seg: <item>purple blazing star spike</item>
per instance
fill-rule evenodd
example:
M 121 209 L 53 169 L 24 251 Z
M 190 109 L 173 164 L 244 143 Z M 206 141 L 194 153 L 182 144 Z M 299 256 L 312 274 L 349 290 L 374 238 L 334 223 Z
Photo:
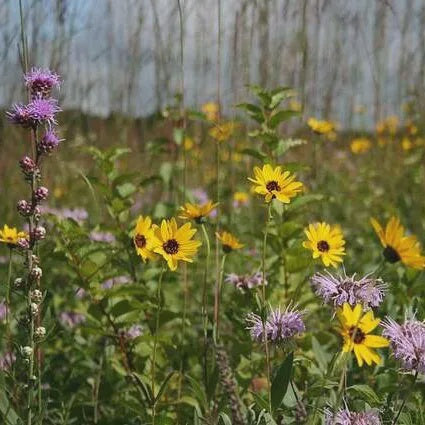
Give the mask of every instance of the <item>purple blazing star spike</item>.
M 278 309 L 270 312 L 265 323 L 265 329 L 268 341 L 277 344 L 286 343 L 293 337 L 304 332 L 305 330 L 305 325 L 303 321 L 303 313 L 297 310 L 292 306 L 288 306 L 283 313 L 280 309 Z M 263 324 L 260 316 L 256 314 L 252 313 L 248 315 L 247 320 L 250 325 L 247 329 L 250 329 L 252 338 L 258 342 L 263 342 L 264 340 Z
M 334 307 L 340 307 L 346 302 L 353 306 L 357 304 L 361 304 L 365 310 L 377 307 L 381 304 L 386 293 L 388 286 L 380 279 L 376 279 L 367 275 L 360 279 L 356 279 L 356 275 L 349 276 L 345 275 L 335 276 L 328 272 L 325 273 L 316 273 L 311 280 L 311 284 L 315 294 L 323 299 L 325 303 L 330 304 Z
M 325 425 L 381 425 L 382 423 L 377 412 L 371 410 L 357 413 L 351 412 L 347 409 L 342 409 L 335 413 L 332 413 L 329 409 L 325 409 Z
M 56 149 L 62 140 L 58 138 L 54 130 L 48 129 L 43 136 L 39 141 L 37 146 L 38 152 L 42 154 L 45 153 L 50 153 L 55 149 Z
M 382 334 L 390 340 L 390 345 L 392 349 L 394 357 L 401 362 L 402 368 L 406 370 L 414 371 L 425 374 L 425 323 L 413 319 L 407 320 L 401 326 L 388 316 L 382 324 L 384 330 Z
M 50 93 L 53 87 L 59 87 L 61 82 L 59 75 L 47 69 L 36 68 L 34 67 L 29 72 L 24 75 L 25 83 L 26 85 L 31 91 L 32 98 L 40 98 L 38 97 L 46 98 L 50 96 Z
M 31 101 L 26 107 L 27 112 L 32 123 L 32 126 L 35 127 L 41 124 L 45 124 L 49 127 L 58 124 L 55 117 L 56 113 L 60 112 L 61 110 L 56 99 L 50 99 L 36 98 Z

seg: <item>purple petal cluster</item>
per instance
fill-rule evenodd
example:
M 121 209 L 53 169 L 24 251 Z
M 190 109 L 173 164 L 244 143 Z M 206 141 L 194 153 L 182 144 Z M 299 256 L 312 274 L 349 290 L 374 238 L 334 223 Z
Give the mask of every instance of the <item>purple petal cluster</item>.
M 97 242 L 110 243 L 114 243 L 116 240 L 115 236 L 112 233 L 108 232 L 92 231 L 89 236 L 92 241 Z
M 73 328 L 78 325 L 84 322 L 86 317 L 82 314 L 76 312 L 70 311 L 67 312 L 61 312 L 59 316 L 59 319 L 63 325 Z
M 36 68 L 32 68 L 24 77 L 26 86 L 30 89 L 32 98 L 45 98 L 49 97 L 51 92 L 52 88 L 60 86 L 60 79 L 59 75 L 47 69 Z
M 224 281 L 234 286 L 243 292 L 248 289 L 251 289 L 258 286 L 261 286 L 263 281 L 262 277 L 262 273 L 256 272 L 252 274 L 242 275 L 238 275 L 234 273 L 228 274 L 227 275 Z M 267 280 L 266 278 L 264 284 L 266 285 L 268 284 Z
M 248 328 L 251 333 L 251 337 L 258 342 L 265 342 L 264 331 L 265 330 L 267 340 L 275 344 L 283 344 L 288 342 L 291 338 L 304 332 L 305 330 L 305 325 L 303 319 L 303 313 L 297 310 L 293 307 L 289 306 L 282 312 L 280 308 L 272 311 L 269 314 L 264 325 L 260 316 L 254 313 L 250 313 L 246 319 L 249 324 Z
M 134 339 L 142 335 L 143 331 L 143 329 L 141 325 L 132 325 L 129 329 L 125 331 L 125 337 L 129 339 Z
M 413 319 L 409 320 L 406 320 L 404 324 L 400 325 L 390 318 L 388 318 L 382 323 L 383 329 L 384 327 L 383 335 L 388 338 L 395 358 L 400 361 L 404 369 L 414 371 L 425 374 L 425 323 Z
M 323 299 L 325 303 L 332 305 L 334 307 L 340 307 L 346 302 L 353 306 L 357 304 L 361 304 L 365 310 L 377 307 L 381 304 L 387 291 L 387 286 L 380 278 L 374 278 L 369 275 L 364 276 L 360 279 L 356 279 L 356 274 L 349 276 L 343 275 L 335 276 L 328 272 L 324 273 L 316 273 L 311 280 L 311 284 L 315 294 Z
M 112 278 L 109 279 L 102 283 L 101 286 L 104 289 L 110 289 L 115 286 L 118 285 L 122 285 L 131 282 L 131 279 L 127 276 L 122 275 L 124 276 L 119 276 Z
M 45 213 L 54 215 L 60 219 L 71 219 L 75 221 L 80 223 L 88 218 L 88 211 L 83 208 L 63 208 L 61 209 L 53 208 L 46 206 L 42 206 L 41 210 L 44 215 Z
M 55 131 L 51 129 L 48 129 L 43 136 L 39 141 L 37 148 L 38 148 L 38 152 L 41 153 L 47 154 L 52 152 L 53 150 L 57 148 L 61 141 L 58 137 Z
M 357 413 L 355 412 L 351 412 L 347 409 L 342 409 L 335 413 L 328 410 L 325 411 L 325 425 L 381 425 L 382 423 L 378 414 L 378 413 L 372 410 Z

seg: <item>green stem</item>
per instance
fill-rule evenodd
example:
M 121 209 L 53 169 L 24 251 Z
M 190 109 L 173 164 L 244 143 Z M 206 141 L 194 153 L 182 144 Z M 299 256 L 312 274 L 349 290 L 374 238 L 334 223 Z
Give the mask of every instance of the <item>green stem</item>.
M 13 253 L 12 248 L 9 248 L 9 252 L 8 273 L 7 278 L 6 299 L 6 328 L 7 342 L 9 349 L 11 345 L 11 338 L 10 317 L 9 318 L 10 310 L 10 292 L 11 280 L 13 257 Z
M 206 245 L 206 257 L 204 275 L 203 283 L 202 300 L 202 315 L 203 323 L 204 345 L 204 360 L 203 358 L 204 363 L 203 368 L 205 388 L 209 387 L 208 386 L 208 374 L 207 361 L 208 339 L 207 333 L 208 329 L 208 299 L 207 295 L 208 285 L 209 265 L 210 259 L 211 249 L 209 237 L 206 229 L 205 224 L 201 224 L 201 226 Z
M 225 261 L 227 257 L 227 253 L 224 253 L 222 258 L 221 265 L 219 271 L 219 277 L 216 286 L 215 301 L 216 299 L 215 305 L 215 309 L 214 313 L 215 319 L 213 337 L 214 335 L 214 342 L 216 346 L 219 338 L 220 311 L 221 290 L 223 278 L 224 269 Z
M 155 384 L 156 362 L 156 356 L 158 341 L 158 334 L 160 315 L 162 308 L 161 291 L 163 276 L 165 270 L 165 266 L 163 266 L 159 278 L 157 288 L 157 308 L 155 325 L 154 342 L 152 359 L 151 372 L 151 385 L 152 395 L 155 400 Z M 152 417 L 152 424 L 155 425 L 156 411 L 156 401 L 154 401 L 152 408 L 153 408 Z
M 404 397 L 401 405 L 392 423 L 392 425 L 396 425 L 397 422 L 408 399 L 408 398 L 412 392 L 416 382 L 419 373 L 417 370 L 415 373 L 413 382 L 409 387 L 407 391 L 405 391 Z
M 266 226 L 264 234 L 263 244 L 262 261 L 262 292 L 263 312 L 262 316 L 263 332 L 265 341 L 266 361 L 266 367 L 268 387 L 268 394 L 269 412 L 272 413 L 271 396 L 271 371 L 270 356 L 268 340 L 266 332 L 266 313 L 267 309 L 266 290 L 266 258 L 267 240 L 270 222 L 272 217 L 271 214 L 271 208 L 272 202 L 270 202 L 268 206 L 266 222 Z

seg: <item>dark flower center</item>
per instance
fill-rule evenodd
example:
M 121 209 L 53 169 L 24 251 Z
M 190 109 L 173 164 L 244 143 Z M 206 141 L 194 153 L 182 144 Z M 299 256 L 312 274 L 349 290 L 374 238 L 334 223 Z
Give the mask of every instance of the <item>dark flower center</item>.
M 229 245 L 223 244 L 222 248 L 225 253 L 230 253 L 232 251 L 232 247 Z
M 317 243 L 317 249 L 321 252 L 325 252 L 329 251 L 330 247 L 328 242 L 324 240 L 322 240 Z
M 269 181 L 266 185 L 266 187 L 269 192 L 275 191 L 279 191 L 282 189 L 276 181 Z
M 388 245 L 389 246 L 386 246 L 383 252 L 383 255 L 386 260 L 390 263 L 395 263 L 399 261 L 400 261 L 401 258 L 398 252 L 392 247 Z
M 146 239 L 144 235 L 137 234 L 135 238 L 135 242 L 136 246 L 140 248 L 144 248 L 146 245 Z
M 356 344 L 360 344 L 364 341 L 366 336 L 364 332 L 360 329 L 358 327 L 352 326 L 349 330 L 349 335 L 351 340 Z
M 177 253 L 179 249 L 179 243 L 174 239 L 169 239 L 163 244 L 163 248 L 166 253 L 172 255 Z

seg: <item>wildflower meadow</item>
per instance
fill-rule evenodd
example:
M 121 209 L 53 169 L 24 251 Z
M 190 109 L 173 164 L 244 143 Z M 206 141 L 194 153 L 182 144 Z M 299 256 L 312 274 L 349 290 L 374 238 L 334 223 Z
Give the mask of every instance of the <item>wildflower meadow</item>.
M 217 50 L 210 54 L 217 65 L 212 90 L 195 103 L 189 96 L 196 82 L 186 74 L 192 52 L 186 24 L 191 15 L 191 0 L 169 0 L 175 19 L 175 75 L 168 81 L 174 93 L 147 117 L 118 113 L 102 118 L 90 116 L 67 78 L 65 59 L 40 60 L 40 50 L 53 43 L 51 22 L 35 27 L 31 15 L 48 7 L 67 17 L 73 1 L 33 1 L 8 1 L 15 30 L 10 47 L 18 59 L 7 65 L 17 82 L 10 99 L 0 96 L 3 107 L 0 130 L 0 424 L 11 425 L 176 425 L 425 425 L 425 120 L 422 101 L 406 94 L 391 113 L 372 113 L 372 105 L 352 109 L 358 124 L 354 126 L 334 109 L 314 108 L 298 78 L 290 85 L 252 77 L 236 100 L 228 101 L 225 69 L 219 68 L 226 51 L 227 0 L 207 1 L 212 17 L 203 24 L 217 28 Z M 121 0 L 133 14 L 141 7 L 154 11 L 153 26 L 161 28 L 159 2 Z M 165 38 L 158 37 L 152 51 L 161 63 Z M 104 72 L 95 60 L 78 72 Z M 143 102 L 154 102 L 134 85 L 130 91 Z M 112 94 L 116 81 L 112 77 L 106 90 Z M 72 107 L 63 92 L 77 100 Z M 91 39 L 78 48 L 90 50 Z M 335 2 L 316 2 L 335 9 Z M 44 35 L 34 44 L 37 29 Z M 336 69 L 343 64 L 336 61 L 328 66 Z M 342 91 L 342 102 L 352 101 Z

